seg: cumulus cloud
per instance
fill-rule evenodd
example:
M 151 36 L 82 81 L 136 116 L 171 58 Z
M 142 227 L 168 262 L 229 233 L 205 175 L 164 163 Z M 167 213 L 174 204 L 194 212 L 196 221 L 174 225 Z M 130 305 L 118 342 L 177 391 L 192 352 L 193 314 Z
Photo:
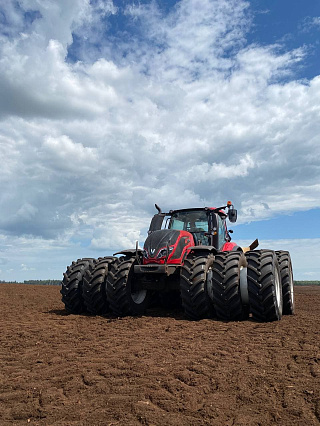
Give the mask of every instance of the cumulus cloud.
M 69 1 L 23 0 L 5 5 L 0 32 L 0 101 L 1 199 L 0 226 L 2 234 L 25 239 L 43 238 L 52 241 L 69 241 L 71 246 L 85 240 L 88 250 L 110 250 L 133 247 L 136 239 L 143 240 L 156 201 L 165 210 L 192 206 L 221 205 L 229 198 L 240 208 L 239 217 L 243 222 L 271 217 L 277 213 L 319 207 L 320 188 L 318 183 L 320 150 L 318 138 L 320 131 L 320 75 L 309 81 L 294 80 L 295 66 L 305 60 L 306 51 L 303 47 L 287 52 L 280 46 L 246 45 L 246 35 L 252 25 L 248 2 L 235 0 L 181 0 L 167 13 L 154 2 L 138 5 L 134 2 L 121 6 L 111 1 Z M 119 18 L 119 29 L 114 26 L 115 16 Z

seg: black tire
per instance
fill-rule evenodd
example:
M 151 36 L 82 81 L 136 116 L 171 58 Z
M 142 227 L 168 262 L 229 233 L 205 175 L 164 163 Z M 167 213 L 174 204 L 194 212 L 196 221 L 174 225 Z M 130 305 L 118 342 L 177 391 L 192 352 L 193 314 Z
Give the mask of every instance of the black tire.
M 148 307 L 149 301 L 149 291 L 140 288 L 139 283 L 134 274 L 133 268 L 137 261 L 135 258 L 125 257 L 120 257 L 112 264 L 107 277 L 107 295 L 109 302 L 111 311 L 117 316 L 138 315 L 143 315 Z
M 181 268 L 180 279 L 180 287 L 182 307 L 183 307 L 185 314 L 189 319 L 196 320 L 207 318 L 212 318 L 214 315 L 214 311 L 212 301 L 209 295 L 212 276 L 212 266 L 214 259 L 213 255 L 203 256 L 194 256 L 190 255 L 185 259 L 184 264 Z
M 102 315 L 107 314 L 110 310 L 106 292 L 106 280 L 107 276 L 111 263 L 118 259 L 114 257 L 105 257 L 103 258 L 99 258 L 98 262 L 93 270 L 88 269 L 85 274 L 83 280 L 83 295 L 84 303 L 89 313 L 97 315 Z
M 65 309 L 70 313 L 75 314 L 79 314 L 87 311 L 84 302 L 82 294 L 83 280 L 84 274 L 88 271 L 92 271 L 96 262 L 95 259 L 89 258 L 85 258 L 83 259 L 79 259 L 75 262 L 68 266 L 67 270 L 64 274 L 63 282 L 61 283 L 62 287 L 60 291 L 62 297 L 62 301 L 65 305 Z
M 248 266 L 245 255 L 241 252 L 234 252 L 223 252 L 215 255 L 215 260 L 212 269 L 212 299 L 217 318 L 223 320 L 242 320 L 248 318 L 248 309 L 245 307 L 241 297 L 240 284 L 240 271 Z
M 246 253 L 246 256 L 248 264 L 247 274 L 250 309 L 253 319 L 262 322 L 267 322 L 281 320 L 283 308 L 281 281 L 279 266 L 275 252 L 270 250 L 258 250 L 256 251 L 250 251 Z
M 283 314 L 288 315 L 293 315 L 295 311 L 294 293 L 293 276 L 291 259 L 290 255 L 288 251 L 276 251 L 278 261 L 280 270 L 281 280 L 283 299 Z

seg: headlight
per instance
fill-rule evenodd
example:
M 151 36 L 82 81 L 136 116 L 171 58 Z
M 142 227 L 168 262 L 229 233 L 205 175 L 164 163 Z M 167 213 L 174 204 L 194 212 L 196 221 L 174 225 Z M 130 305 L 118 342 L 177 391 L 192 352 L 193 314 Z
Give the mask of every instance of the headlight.
M 169 256 L 173 250 L 174 248 L 174 246 L 170 246 L 169 249 L 169 254 L 167 254 L 167 247 L 166 247 L 162 249 L 158 252 L 157 257 L 158 259 Z
M 157 257 L 158 259 L 164 257 L 168 256 L 167 255 L 167 248 L 164 248 L 162 249 L 158 252 Z

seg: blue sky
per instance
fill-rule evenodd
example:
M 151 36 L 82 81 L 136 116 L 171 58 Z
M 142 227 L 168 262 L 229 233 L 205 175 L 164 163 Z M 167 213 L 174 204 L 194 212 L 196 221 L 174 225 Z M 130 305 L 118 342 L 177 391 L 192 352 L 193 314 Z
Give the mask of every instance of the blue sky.
M 320 2 L 312 0 L 299 1 L 281 0 L 271 0 L 267 1 L 259 0 L 251 0 L 250 3 L 254 17 L 253 28 L 248 37 L 249 42 L 268 45 L 278 43 L 286 49 L 294 49 L 306 45 L 309 53 L 308 60 L 302 64 L 301 69 L 295 70 L 296 76 L 303 78 L 312 78 L 319 74 L 320 59 L 320 32 L 316 30 L 319 25 L 319 21 L 313 19 L 320 16 Z
M 293 213 L 290 215 L 286 215 L 276 216 L 268 220 L 251 222 L 237 226 L 233 226 L 234 232 L 238 239 L 253 239 L 258 238 L 266 240 L 273 239 L 282 239 L 293 238 L 298 239 L 313 238 L 317 239 L 320 238 L 320 229 L 319 225 L 320 221 L 320 209 L 313 209 L 306 211 Z
M 68 264 L 76 258 L 105 256 L 123 248 L 133 247 L 137 239 L 142 246 L 155 203 L 165 209 L 222 205 L 230 198 L 238 209 L 238 223 L 234 227 L 233 239 L 245 246 L 257 237 L 264 248 L 291 250 L 296 279 L 320 279 L 320 252 L 309 248 L 319 246 L 320 200 L 320 5 L 319 1 L 205 0 L 154 1 L 70 0 L 12 0 L 1 4 L 0 19 L 0 147 L 2 163 L 0 174 L 0 279 L 13 280 L 36 279 L 59 279 Z

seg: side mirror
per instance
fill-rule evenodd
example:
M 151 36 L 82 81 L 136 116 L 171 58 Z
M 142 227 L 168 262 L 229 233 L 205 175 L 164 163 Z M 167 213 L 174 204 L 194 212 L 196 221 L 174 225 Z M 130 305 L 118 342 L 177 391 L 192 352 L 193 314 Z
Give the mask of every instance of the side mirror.
M 228 216 L 229 220 L 231 223 L 235 223 L 237 219 L 237 210 L 232 207 L 230 208 L 229 208 L 228 212 Z

